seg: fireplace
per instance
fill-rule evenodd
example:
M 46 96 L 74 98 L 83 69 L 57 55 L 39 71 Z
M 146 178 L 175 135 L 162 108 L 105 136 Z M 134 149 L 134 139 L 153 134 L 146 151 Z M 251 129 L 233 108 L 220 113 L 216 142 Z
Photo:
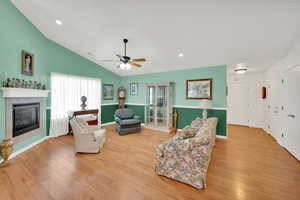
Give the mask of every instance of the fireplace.
M 18 143 L 26 139 L 35 135 L 43 133 L 43 128 L 44 118 L 42 113 L 43 104 L 42 98 L 7 98 L 6 101 L 6 138 L 12 138 L 14 142 Z
M 25 104 L 12 104 L 13 110 L 13 137 L 15 137 L 19 136 L 28 132 L 39 128 L 40 126 L 40 103 L 29 103 Z

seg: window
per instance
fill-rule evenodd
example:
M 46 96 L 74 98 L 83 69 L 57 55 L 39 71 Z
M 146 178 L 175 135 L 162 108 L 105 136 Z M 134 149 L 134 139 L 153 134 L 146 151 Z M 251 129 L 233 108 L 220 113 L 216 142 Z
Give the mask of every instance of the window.
M 68 131 L 68 114 L 73 111 L 82 109 L 80 108 L 81 102 L 80 98 L 85 95 L 88 99 L 86 103 L 88 105 L 87 109 L 99 109 L 101 105 L 101 79 L 85 77 L 54 73 L 51 73 L 51 119 L 50 136 L 58 136 L 66 134 Z

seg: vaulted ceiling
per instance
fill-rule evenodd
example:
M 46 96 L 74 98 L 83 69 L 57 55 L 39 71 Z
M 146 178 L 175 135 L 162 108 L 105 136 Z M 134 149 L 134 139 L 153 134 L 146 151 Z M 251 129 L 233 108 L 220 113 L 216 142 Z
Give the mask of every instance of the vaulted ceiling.
M 217 65 L 234 65 L 240 62 L 246 63 L 251 70 L 261 70 L 265 69 L 285 56 L 295 40 L 299 37 L 300 29 L 300 0 L 294 0 L 205 0 L 126 0 L 11 0 L 18 9 L 48 38 L 120 75 L 129 75 Z M 141 69 L 122 70 L 115 67 L 120 63 L 102 62 L 103 59 L 116 59 L 115 54 L 123 54 L 122 38 L 129 38 L 128 53 L 130 57 L 144 57 L 148 59 Z M 59 19 L 63 23 L 60 27 L 54 22 Z M 178 57 L 179 52 L 183 54 L 182 58 Z

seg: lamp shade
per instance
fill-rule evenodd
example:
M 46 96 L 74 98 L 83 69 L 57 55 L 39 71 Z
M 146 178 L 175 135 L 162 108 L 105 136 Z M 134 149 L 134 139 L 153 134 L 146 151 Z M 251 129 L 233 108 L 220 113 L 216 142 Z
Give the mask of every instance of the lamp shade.
M 200 103 L 199 107 L 201 108 L 199 109 L 211 109 L 212 107 L 212 101 L 210 100 L 201 100 Z

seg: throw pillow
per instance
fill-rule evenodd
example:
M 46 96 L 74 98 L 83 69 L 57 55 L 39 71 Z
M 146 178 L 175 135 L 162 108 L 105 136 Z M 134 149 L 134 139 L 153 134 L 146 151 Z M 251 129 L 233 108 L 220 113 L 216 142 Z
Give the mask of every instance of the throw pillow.
M 199 129 L 203 126 L 203 119 L 202 119 L 198 117 L 196 119 L 192 121 L 191 126 L 192 128 Z
M 199 136 L 210 136 L 211 134 L 211 130 L 210 132 L 209 128 L 205 127 L 203 127 L 199 129 L 196 134 L 197 138 Z
M 178 133 L 178 137 L 181 139 L 187 139 L 195 136 L 197 132 L 197 129 L 194 128 L 190 126 L 186 126 L 186 127 L 182 129 L 183 130 Z

